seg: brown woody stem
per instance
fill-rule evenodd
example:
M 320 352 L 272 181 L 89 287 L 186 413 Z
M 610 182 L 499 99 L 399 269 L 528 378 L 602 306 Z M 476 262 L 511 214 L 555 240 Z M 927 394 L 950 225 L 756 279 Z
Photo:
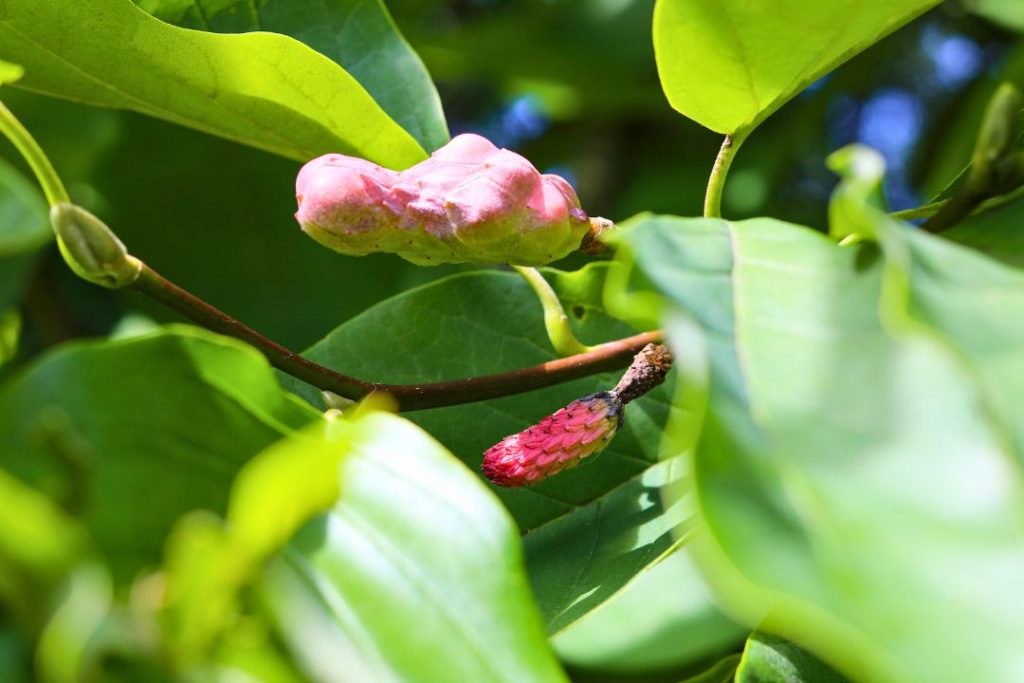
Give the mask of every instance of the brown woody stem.
M 274 367 L 318 388 L 356 401 L 374 392 L 390 394 L 397 402 L 400 410 L 408 411 L 457 405 L 512 395 L 546 387 L 625 366 L 636 353 L 652 342 L 660 341 L 664 335 L 660 330 L 643 333 L 592 347 L 589 351 L 525 368 L 489 375 L 436 383 L 397 385 L 369 382 L 342 374 L 313 362 L 265 337 L 163 277 L 144 263 L 139 276 L 130 286 L 208 329 L 243 340 L 261 351 Z
M 631 364 L 612 392 L 622 403 L 626 404 L 647 393 L 664 382 L 667 374 L 672 367 L 672 354 L 666 346 L 650 342 L 634 358 Z

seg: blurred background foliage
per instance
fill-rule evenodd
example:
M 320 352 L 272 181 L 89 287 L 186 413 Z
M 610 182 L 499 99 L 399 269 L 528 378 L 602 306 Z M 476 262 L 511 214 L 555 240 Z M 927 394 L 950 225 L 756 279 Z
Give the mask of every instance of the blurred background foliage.
M 543 170 L 562 174 L 576 186 L 587 212 L 620 221 L 642 210 L 699 216 L 708 173 L 721 137 L 675 113 L 659 88 L 650 36 L 653 0 L 394 0 L 388 4 L 394 19 L 435 80 L 451 133 L 476 132 L 525 155 Z M 292 216 L 295 162 L 134 113 L 98 109 L 9 89 L 3 99 L 47 149 L 75 200 L 103 217 L 139 257 L 193 292 L 291 348 L 307 348 L 345 320 L 406 289 L 470 267 L 418 268 L 387 254 L 355 259 L 328 252 L 301 234 Z M 983 107 L 999 81 L 1024 84 L 1024 16 L 1015 0 L 950 0 L 819 81 L 769 119 L 743 148 L 730 175 L 722 213 L 731 218 L 770 216 L 826 230 L 827 201 L 838 179 L 825 166 L 826 155 L 853 141 L 879 149 L 888 164 L 885 190 L 892 209 L 914 208 L 936 194 L 967 164 Z M 813 657 L 769 636 L 753 636 L 715 610 L 688 556 L 678 552 L 552 642 L 574 681 L 603 681 L 788 680 L 809 666 L 819 681 L 840 678 Z M 128 333 L 176 318 L 136 295 L 99 289 L 72 276 L 52 246 L 10 259 L 0 242 L 0 309 L 0 343 L 0 375 L 67 339 Z M 233 2 L 182 3 L 137 1 L 139 5 L 181 25 L 226 32 L 254 29 Z M 31 680 L 23 669 L 30 643 L 0 623 L 0 668 L 10 680 Z M 25 225 L 43 226 L 26 239 L 46 239 L 45 207 L 24 206 Z M 48 512 L 42 515 L 74 546 L 78 528 Z M 9 165 L 25 171 L 21 159 L 4 142 L 0 152 Z M 103 595 L 102 581 L 85 575 L 82 591 Z M 157 680 L 155 671 L 124 673 L 124 680 Z M 570 269 L 583 261 L 571 258 L 559 265 Z

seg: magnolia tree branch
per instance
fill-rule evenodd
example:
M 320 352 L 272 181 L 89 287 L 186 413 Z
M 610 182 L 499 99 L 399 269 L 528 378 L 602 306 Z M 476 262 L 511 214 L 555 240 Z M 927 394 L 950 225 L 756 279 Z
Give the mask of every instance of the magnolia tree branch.
M 271 340 L 165 278 L 131 254 L 110 228 L 93 214 L 71 203 L 60 179 L 40 147 L 8 109 L 0 102 L 0 134 L 9 139 L 25 157 L 43 188 L 51 207 L 50 217 L 64 261 L 83 279 L 108 288 L 133 288 L 206 328 L 245 341 L 260 351 L 274 367 L 320 389 L 355 401 L 374 393 L 386 393 L 397 401 L 399 409 L 407 411 L 463 404 L 526 392 L 594 374 L 627 366 L 635 354 L 647 344 L 663 339 L 662 331 L 647 332 L 593 347 L 573 346 L 574 337 L 563 341 L 561 352 L 577 349 L 579 353 L 545 363 L 502 373 L 434 383 L 395 385 L 371 382 L 345 375 L 313 362 Z M 562 308 L 553 292 L 537 271 L 531 269 L 524 276 L 541 297 L 550 331 L 553 322 L 565 323 L 565 330 L 558 330 L 571 336 L 566 320 L 549 321 L 551 311 Z
M 517 394 L 624 367 L 646 344 L 663 340 L 662 330 L 647 332 L 592 347 L 586 352 L 511 371 L 444 382 L 397 385 L 369 382 L 342 374 L 313 362 L 287 349 L 193 295 L 143 264 L 139 277 L 128 286 L 143 293 L 206 328 L 245 341 L 263 353 L 274 367 L 316 387 L 349 399 L 358 400 L 372 393 L 387 393 L 396 400 L 400 410 L 407 411 L 464 404 Z

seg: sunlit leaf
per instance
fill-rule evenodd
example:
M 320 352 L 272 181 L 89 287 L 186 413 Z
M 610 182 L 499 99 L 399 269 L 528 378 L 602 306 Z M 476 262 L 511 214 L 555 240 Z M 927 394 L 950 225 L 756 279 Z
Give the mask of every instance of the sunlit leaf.
M 739 0 L 657 0 L 654 18 L 654 47 L 662 84 L 671 105 L 684 115 L 719 133 L 732 133 L 753 128 L 808 85 L 934 5 L 939 0 L 829 0 L 783 0 L 774 2 Z
M 337 478 L 341 495 L 329 511 L 308 523 L 265 570 L 258 589 L 285 641 L 314 681 L 423 681 L 566 681 L 547 644 L 543 623 L 531 598 L 515 525 L 494 495 L 451 454 L 409 421 L 378 412 L 338 423 L 341 452 Z M 305 445 L 312 459 L 339 448 L 338 441 L 317 444 L 310 440 Z
M 422 62 L 402 36 L 382 0 L 264 0 L 258 4 L 248 0 L 134 0 L 138 5 L 160 19 L 185 27 L 223 33 L 239 33 L 251 31 L 269 31 L 291 36 L 330 58 L 350 73 L 391 117 L 408 131 L 427 150 L 436 149 L 448 141 L 448 132 L 438 94 Z
M 302 161 L 327 152 L 342 152 L 367 158 L 383 165 L 405 168 L 426 156 L 421 146 L 379 107 L 357 80 L 327 58 L 287 36 L 265 33 L 218 35 L 177 28 L 154 19 L 127 0 L 55 0 L 44 3 L 27 0 L 6 0 L 0 13 L 0 58 L 15 61 L 26 68 L 18 87 L 96 105 L 138 111 Z
M 695 456 L 696 480 L 705 526 L 696 547 L 706 574 L 732 609 L 749 624 L 785 634 L 846 673 L 871 680 L 1016 681 L 1022 669 L 1017 647 L 1024 619 L 1017 602 L 1005 600 L 1024 565 L 1021 516 L 1024 493 L 1017 462 L 1005 438 L 1016 415 L 993 400 L 1019 381 L 1015 353 L 1006 357 L 1011 370 L 994 377 L 986 368 L 1005 353 L 987 358 L 970 328 L 987 331 L 991 351 L 1022 337 L 1005 292 L 992 299 L 981 315 L 1003 312 L 1001 323 L 942 316 L 960 305 L 932 300 L 928 327 L 908 317 L 885 258 L 872 243 L 843 249 L 815 231 L 767 219 L 731 223 L 717 220 L 650 217 L 637 221 L 626 237 L 639 268 L 668 306 L 694 322 L 669 317 L 671 339 L 686 339 L 685 383 L 702 386 L 699 360 L 705 348 L 709 380 L 706 413 Z M 913 265 L 946 274 L 978 269 L 975 255 L 947 246 Z

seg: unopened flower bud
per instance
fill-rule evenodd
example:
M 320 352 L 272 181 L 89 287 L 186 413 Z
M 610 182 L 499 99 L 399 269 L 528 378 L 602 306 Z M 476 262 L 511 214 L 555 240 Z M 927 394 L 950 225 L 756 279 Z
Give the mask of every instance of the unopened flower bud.
M 467 134 L 456 137 L 426 160 L 402 172 L 388 170 L 364 160 L 333 153 L 310 161 L 299 173 L 296 184 L 298 207 L 296 217 L 304 231 L 317 241 L 343 254 L 360 255 L 378 252 L 395 253 L 419 265 L 468 262 L 542 265 L 561 258 L 578 248 L 591 223 L 571 186 L 559 175 L 542 175 L 529 161 L 514 152 L 498 148 L 480 136 Z
M 59 202 L 51 207 L 50 216 L 51 224 L 58 238 L 59 247 L 67 263 L 77 275 L 93 283 L 110 288 L 119 288 L 131 283 L 138 277 L 141 269 L 141 261 L 129 255 L 125 246 L 107 225 L 93 214 L 78 206 Z
M 649 343 L 634 359 L 633 363 L 613 390 L 584 396 L 525 430 L 507 437 L 485 452 L 482 467 L 484 475 L 498 486 L 517 487 L 537 483 L 577 464 L 608 446 L 624 421 L 626 404 L 661 384 L 671 366 L 671 355 L 666 347 Z

